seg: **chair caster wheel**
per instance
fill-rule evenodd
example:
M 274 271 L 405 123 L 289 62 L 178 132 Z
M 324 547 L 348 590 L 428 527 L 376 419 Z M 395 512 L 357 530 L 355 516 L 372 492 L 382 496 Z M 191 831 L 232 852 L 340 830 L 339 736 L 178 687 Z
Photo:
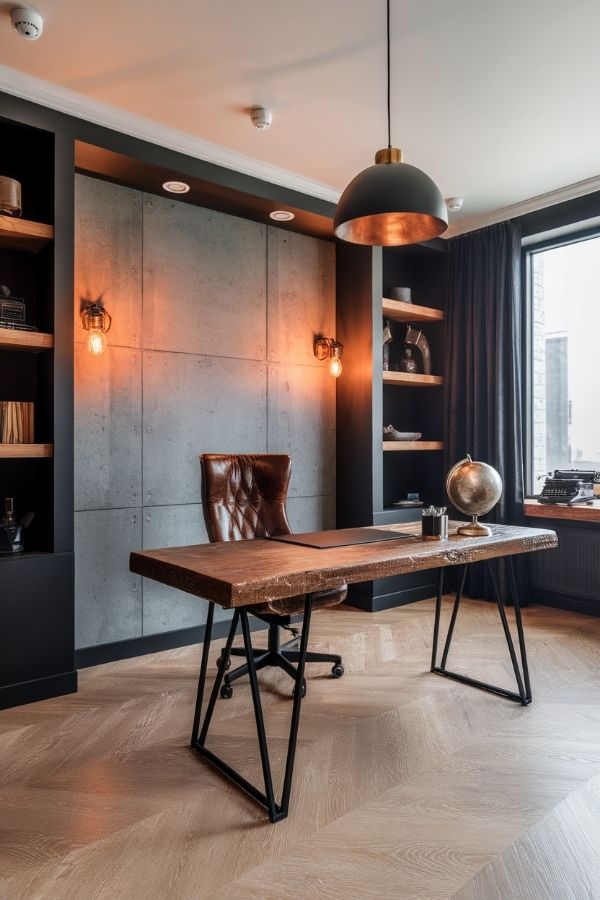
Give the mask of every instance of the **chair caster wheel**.
M 231 666 L 231 658 L 228 658 L 225 666 L 225 670 L 228 670 Z M 219 667 L 223 658 L 222 654 L 217 660 L 216 664 L 218 668 Z
M 227 684 L 223 684 L 220 690 L 220 695 L 222 699 L 230 699 L 233 694 L 233 690 L 232 686 Z
M 331 673 L 335 678 L 339 678 L 343 676 L 345 671 L 344 667 L 341 663 L 339 664 L 335 664 L 332 668 Z
M 307 688 L 306 680 L 303 677 L 301 685 L 301 698 L 303 698 L 306 696 Z

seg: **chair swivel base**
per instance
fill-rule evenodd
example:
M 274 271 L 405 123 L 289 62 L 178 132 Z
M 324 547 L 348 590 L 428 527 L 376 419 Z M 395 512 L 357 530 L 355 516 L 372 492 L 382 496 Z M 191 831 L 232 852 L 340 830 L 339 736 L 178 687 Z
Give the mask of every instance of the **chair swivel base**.
M 299 663 L 300 655 L 299 648 L 301 639 L 299 634 L 283 645 L 279 645 L 279 625 L 269 625 L 268 649 L 253 648 L 254 667 L 256 671 L 268 667 L 278 667 L 295 680 L 297 675 L 297 668 L 292 663 Z M 306 651 L 305 656 L 305 662 L 325 663 L 329 662 L 333 663 L 331 674 L 336 678 L 343 677 L 344 671 L 341 655 L 329 654 Z M 232 697 L 233 691 L 232 682 L 250 673 L 247 662 L 224 676 L 224 682 L 220 690 L 220 695 L 224 700 Z M 246 656 L 245 648 L 231 648 L 230 655 Z M 306 695 L 306 682 L 303 678 L 302 685 L 302 696 Z M 229 668 L 231 660 L 227 659 L 226 668 Z M 221 656 L 225 655 L 223 649 Z

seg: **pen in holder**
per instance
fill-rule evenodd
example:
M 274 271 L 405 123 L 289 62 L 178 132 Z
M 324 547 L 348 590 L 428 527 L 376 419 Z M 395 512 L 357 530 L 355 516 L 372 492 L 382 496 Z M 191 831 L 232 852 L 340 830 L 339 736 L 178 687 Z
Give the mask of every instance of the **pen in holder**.
M 437 507 L 431 506 L 422 510 L 422 536 L 424 540 L 444 540 L 448 538 L 448 515 L 445 507 Z

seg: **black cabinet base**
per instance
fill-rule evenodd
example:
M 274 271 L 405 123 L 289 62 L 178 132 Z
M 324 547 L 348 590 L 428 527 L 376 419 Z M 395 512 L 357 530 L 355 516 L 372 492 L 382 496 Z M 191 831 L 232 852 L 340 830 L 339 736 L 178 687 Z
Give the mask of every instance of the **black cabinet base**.
M 347 605 L 373 613 L 382 611 L 434 597 L 437 589 L 436 581 L 400 590 L 387 594 L 375 594 L 371 592 L 359 590 L 364 585 L 354 585 L 350 586 L 348 597 L 346 601 Z
M 17 706 L 48 699 L 76 692 L 77 688 L 77 671 L 72 671 L 16 684 L 0 687 L 0 709 L 6 709 Z

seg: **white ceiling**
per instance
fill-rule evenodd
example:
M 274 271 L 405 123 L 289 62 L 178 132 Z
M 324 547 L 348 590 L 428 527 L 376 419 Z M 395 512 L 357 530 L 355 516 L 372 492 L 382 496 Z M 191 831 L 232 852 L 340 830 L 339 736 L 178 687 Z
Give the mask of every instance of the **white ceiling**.
M 325 185 L 339 192 L 358 171 L 371 163 L 375 150 L 386 144 L 385 99 L 385 0 L 183 0 L 167 3 L 156 0 L 39 0 L 46 31 L 37 42 L 25 42 L 11 29 L 7 14 L 13 3 L 0 2 L 0 59 L 3 65 L 120 109 L 134 117 L 138 116 L 312 180 L 314 193 L 331 197 Z M 392 142 L 404 149 L 406 161 L 422 168 L 436 180 L 444 196 L 465 196 L 465 207 L 452 221 L 463 224 L 502 208 L 600 175 L 600 120 L 598 109 L 600 6 L 599 0 L 503 0 L 392 0 Z M 246 111 L 254 104 L 270 105 L 275 116 L 271 129 L 261 133 L 252 128 Z

